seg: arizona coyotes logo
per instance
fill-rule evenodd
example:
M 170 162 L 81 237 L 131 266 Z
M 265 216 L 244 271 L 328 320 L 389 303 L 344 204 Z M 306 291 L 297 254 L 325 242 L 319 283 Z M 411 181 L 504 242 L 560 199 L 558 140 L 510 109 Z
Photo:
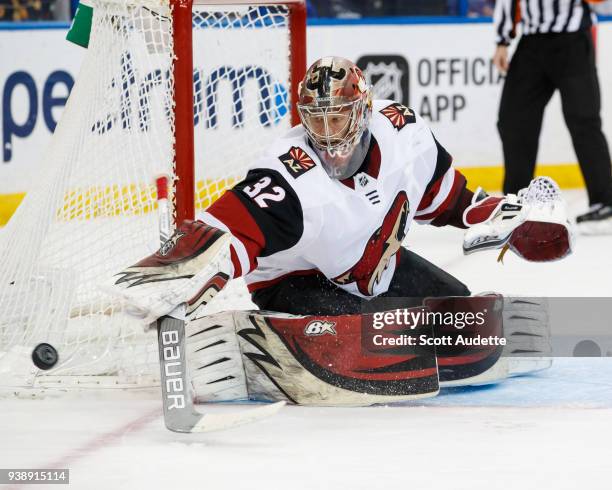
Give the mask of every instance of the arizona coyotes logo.
M 167 241 L 165 241 L 159 250 L 159 254 L 164 257 L 168 255 L 174 248 L 179 240 L 186 234 L 178 231 L 170 237 Z
M 351 269 L 333 279 L 338 285 L 345 285 L 355 282 L 360 292 L 366 296 L 373 296 L 375 285 L 379 283 L 383 273 L 386 269 L 390 261 L 398 251 L 406 234 L 405 228 L 409 212 L 409 205 L 406 193 L 402 191 L 397 195 L 380 228 L 378 228 L 370 238 L 360 259 Z
M 393 125 L 398 131 L 408 124 L 416 123 L 416 116 L 414 112 L 409 108 L 398 103 L 394 103 L 382 109 L 380 112 L 390 120 Z
M 314 167 L 315 163 L 306 152 L 299 147 L 293 146 L 288 153 L 284 154 L 279 157 L 280 160 L 285 166 L 291 175 L 296 178 L 303 174 Z
M 316 90 L 318 97 L 323 97 L 330 94 L 332 82 L 334 80 L 340 81 L 344 79 L 346 75 L 346 70 L 342 68 L 334 72 L 333 66 L 327 66 L 323 65 L 315 68 L 314 69 L 311 75 L 306 81 L 306 87 L 310 90 Z

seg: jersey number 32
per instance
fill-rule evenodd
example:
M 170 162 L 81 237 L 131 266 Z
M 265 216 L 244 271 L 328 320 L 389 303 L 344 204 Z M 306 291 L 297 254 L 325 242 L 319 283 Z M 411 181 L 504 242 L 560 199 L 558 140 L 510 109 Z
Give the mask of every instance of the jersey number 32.
M 286 194 L 285 190 L 279 186 L 274 186 L 270 187 L 272 180 L 270 177 L 264 177 L 252 185 L 246 186 L 243 188 L 243 192 L 255 201 L 258 206 L 262 208 L 268 208 L 269 204 L 267 201 L 280 202 L 285 198 Z

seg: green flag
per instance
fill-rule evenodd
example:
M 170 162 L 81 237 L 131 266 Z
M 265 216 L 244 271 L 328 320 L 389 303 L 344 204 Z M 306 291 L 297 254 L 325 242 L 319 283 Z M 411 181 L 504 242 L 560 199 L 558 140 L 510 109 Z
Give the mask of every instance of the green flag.
M 92 24 L 93 12 L 93 7 L 91 4 L 91 0 L 80 0 L 71 26 L 67 34 L 66 39 L 80 46 L 87 48 L 89 43 Z

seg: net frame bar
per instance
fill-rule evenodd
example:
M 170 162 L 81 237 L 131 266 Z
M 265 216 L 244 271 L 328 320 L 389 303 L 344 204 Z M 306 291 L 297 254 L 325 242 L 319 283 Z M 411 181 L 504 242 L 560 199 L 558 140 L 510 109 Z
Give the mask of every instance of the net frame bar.
M 265 0 L 261 1 L 245 0 L 171 0 L 175 58 L 173 63 L 175 111 L 175 174 L 177 178 L 174 184 L 175 191 L 173 200 L 175 227 L 185 220 L 193 220 L 195 216 L 195 173 L 194 122 L 193 50 L 192 10 L 194 5 L 287 5 L 289 11 L 290 69 L 289 79 L 290 83 L 291 125 L 297 125 L 300 121 L 295 102 L 298 98 L 298 85 L 306 73 L 306 7 L 305 0 Z
M 172 0 L 174 59 L 173 65 L 175 109 L 175 157 L 174 168 L 177 179 L 175 183 L 174 201 L 175 227 L 185 220 L 193 220 L 195 216 L 195 156 L 193 123 L 194 119 L 193 56 L 192 8 L 193 0 Z

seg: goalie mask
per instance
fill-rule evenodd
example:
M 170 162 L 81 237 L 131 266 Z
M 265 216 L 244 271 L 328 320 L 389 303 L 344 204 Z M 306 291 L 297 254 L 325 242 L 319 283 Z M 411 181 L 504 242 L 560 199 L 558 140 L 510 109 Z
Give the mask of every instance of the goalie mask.
M 360 167 L 369 146 L 370 135 L 367 129 L 372 109 L 371 87 L 367 83 L 360 69 L 349 60 L 338 57 L 326 57 L 315 62 L 308 70 L 299 87 L 299 100 L 297 106 L 300 118 L 312 145 L 317 152 L 327 173 L 333 178 L 341 179 L 349 177 Z

